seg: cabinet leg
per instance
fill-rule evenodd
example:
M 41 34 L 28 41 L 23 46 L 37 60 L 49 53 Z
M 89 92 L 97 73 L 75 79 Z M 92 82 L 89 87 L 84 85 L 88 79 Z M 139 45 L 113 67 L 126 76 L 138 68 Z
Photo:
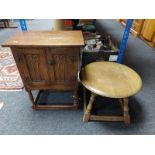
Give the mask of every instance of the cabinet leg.
M 95 97 L 96 95 L 92 93 L 91 92 L 91 96 L 88 104 L 86 108 L 86 110 L 83 117 L 83 121 L 88 121 L 90 117 L 91 113 L 92 106 L 95 99 Z
M 77 91 L 78 90 L 74 91 L 73 96 L 73 105 L 75 110 L 77 110 L 79 106 L 78 98 Z
M 27 90 L 29 97 L 30 100 L 32 104 L 32 109 L 36 109 L 36 107 L 35 103 L 34 98 L 31 91 L 29 90 Z
M 130 118 L 128 104 L 128 98 L 123 98 L 123 104 L 124 104 L 123 108 L 124 122 L 128 124 L 130 124 Z

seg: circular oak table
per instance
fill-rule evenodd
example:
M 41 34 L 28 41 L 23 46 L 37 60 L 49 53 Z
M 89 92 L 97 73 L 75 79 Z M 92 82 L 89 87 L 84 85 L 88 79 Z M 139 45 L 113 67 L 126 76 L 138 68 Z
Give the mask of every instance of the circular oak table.
M 128 67 L 124 65 L 112 62 L 107 62 L 104 61 L 100 62 L 94 62 L 87 65 L 80 71 L 79 78 L 84 87 L 84 113 L 83 120 L 86 121 L 90 120 L 107 121 L 123 121 L 126 123 L 130 123 L 130 117 L 128 107 L 128 97 L 129 97 L 135 94 L 141 89 L 142 85 L 142 81 L 140 77 L 135 71 Z M 119 101 L 122 107 L 123 112 L 123 116 L 105 116 L 91 115 L 91 111 L 95 98 L 98 95 L 113 98 L 118 98 Z M 89 101 L 87 105 L 85 88 L 91 92 L 90 100 Z

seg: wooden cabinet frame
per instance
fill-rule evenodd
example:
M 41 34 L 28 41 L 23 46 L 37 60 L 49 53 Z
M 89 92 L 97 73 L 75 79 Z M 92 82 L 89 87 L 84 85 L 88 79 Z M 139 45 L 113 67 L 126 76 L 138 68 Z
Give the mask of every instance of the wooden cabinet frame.
M 5 47 L 10 47 L 11 49 L 24 85 L 26 91 L 28 92 L 30 100 L 31 100 L 33 109 L 77 109 L 78 105 L 77 93 L 78 85 L 78 74 L 80 62 L 80 47 L 84 46 L 84 41 L 83 36 L 81 31 L 28 31 L 26 32 L 20 32 L 15 35 L 4 43 L 2 46 Z M 73 91 L 73 105 L 66 104 L 68 105 L 39 105 L 37 101 L 38 101 L 41 93 L 46 90 L 57 91 Z M 32 90 L 40 90 L 35 100 L 32 93 L 32 92 Z
M 78 87 L 78 81 L 77 74 L 79 70 L 80 58 L 80 51 L 79 47 L 11 47 L 12 52 L 14 57 L 21 76 L 26 90 L 28 92 L 30 100 L 31 100 L 33 109 L 77 109 L 78 107 L 77 91 Z M 73 105 L 38 105 L 37 102 L 42 92 L 47 89 L 57 91 L 73 91 Z M 32 93 L 32 90 L 39 90 L 39 92 L 35 100 Z

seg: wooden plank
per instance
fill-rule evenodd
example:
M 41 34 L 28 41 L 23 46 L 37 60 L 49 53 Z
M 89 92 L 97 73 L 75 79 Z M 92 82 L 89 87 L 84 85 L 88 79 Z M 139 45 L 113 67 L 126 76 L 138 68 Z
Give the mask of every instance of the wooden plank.
M 63 110 L 73 109 L 77 108 L 72 105 L 36 105 L 31 107 L 33 108 L 31 109 L 38 110 Z
M 128 104 L 128 98 L 123 98 L 123 102 L 124 106 L 123 109 L 124 121 L 125 123 L 130 124 L 130 118 Z
M 90 120 L 93 120 L 96 121 L 94 120 L 99 121 L 124 121 L 124 117 L 122 116 L 103 116 L 91 115 L 90 118 Z
M 15 35 L 10 39 L 5 42 L 2 46 L 6 47 L 15 46 L 82 46 L 84 45 L 84 41 L 83 36 L 81 31 L 28 31 L 26 32 L 20 32 Z

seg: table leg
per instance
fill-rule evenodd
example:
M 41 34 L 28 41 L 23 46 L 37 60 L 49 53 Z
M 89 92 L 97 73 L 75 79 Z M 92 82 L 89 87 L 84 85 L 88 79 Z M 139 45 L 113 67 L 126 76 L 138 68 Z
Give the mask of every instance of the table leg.
M 128 98 L 123 98 L 123 104 L 124 104 L 123 108 L 124 122 L 128 124 L 130 124 L 130 118 L 128 104 Z
M 119 103 L 123 111 L 124 104 L 123 103 L 123 99 L 121 98 L 117 99 L 119 100 Z
M 86 110 L 84 114 L 83 121 L 88 121 L 90 117 L 91 113 L 90 114 L 92 107 L 92 106 L 96 96 L 94 93 L 91 93 L 91 96 L 88 104 L 86 108 Z

